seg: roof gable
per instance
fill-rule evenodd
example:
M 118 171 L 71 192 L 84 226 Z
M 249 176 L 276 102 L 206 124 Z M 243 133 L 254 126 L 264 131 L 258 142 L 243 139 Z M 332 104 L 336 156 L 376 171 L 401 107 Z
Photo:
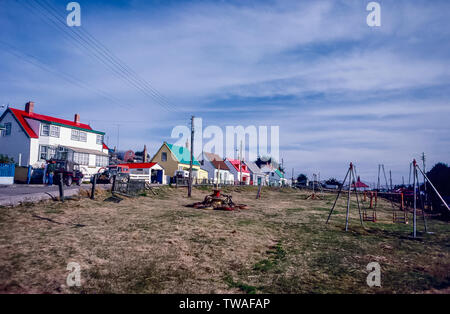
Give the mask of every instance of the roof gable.
M 190 164 L 190 151 L 186 148 L 184 147 L 171 144 L 165 143 L 166 145 L 175 157 L 180 163 L 186 164 Z M 194 156 L 193 159 L 193 165 L 200 166 L 200 164 Z
M 38 138 L 38 136 L 33 130 L 30 126 L 25 120 L 23 116 L 18 113 L 16 113 L 16 109 L 12 108 L 8 108 L 3 114 L 0 118 L 0 120 L 9 113 L 11 113 L 11 114 L 17 122 L 24 132 L 29 138 Z
M 34 138 L 38 138 L 38 136 L 33 130 L 30 125 L 26 122 L 26 118 L 37 120 L 43 122 L 60 126 L 67 127 L 100 134 L 104 135 L 104 132 L 96 131 L 92 129 L 89 125 L 72 121 L 34 113 L 28 113 L 25 111 L 13 108 L 7 108 L 13 115 L 21 126 L 25 131 L 29 137 Z
M 247 165 L 249 170 L 253 173 L 256 174 L 263 174 L 262 170 L 255 164 L 257 163 L 251 162 L 246 162 Z
M 250 173 L 249 171 L 242 167 L 242 165 L 245 165 L 244 162 L 242 162 L 239 160 L 227 158 L 227 161 L 236 169 L 234 170 L 241 171 L 243 173 Z M 241 164 L 241 168 L 240 166 Z
M 206 157 L 212 164 L 216 169 L 225 170 L 229 171 L 230 170 L 229 167 L 228 167 L 220 156 L 216 154 L 205 152 L 204 154 Z

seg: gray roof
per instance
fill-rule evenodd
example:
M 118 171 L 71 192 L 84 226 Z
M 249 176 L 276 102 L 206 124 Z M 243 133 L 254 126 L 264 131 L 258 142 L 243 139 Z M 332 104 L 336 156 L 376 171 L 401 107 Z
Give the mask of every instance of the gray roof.
M 259 167 L 253 162 L 245 162 L 245 163 L 248 167 L 251 172 L 257 174 L 263 174 L 263 173 Z

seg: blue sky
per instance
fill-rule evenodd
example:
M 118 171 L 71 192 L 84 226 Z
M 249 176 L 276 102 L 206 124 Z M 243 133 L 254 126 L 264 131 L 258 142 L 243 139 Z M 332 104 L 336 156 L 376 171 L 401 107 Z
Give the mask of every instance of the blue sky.
M 322 178 L 344 176 L 349 161 L 354 161 L 363 180 L 375 182 L 379 162 L 392 171 L 394 182 L 401 182 L 401 176 L 408 180 L 409 162 L 425 151 L 429 167 L 439 161 L 450 163 L 450 39 L 449 1 L 381 1 L 381 28 L 371 28 L 366 25 L 366 1 L 91 1 L 81 1 L 81 26 L 91 34 L 175 105 L 175 113 L 165 110 L 153 100 L 114 76 L 97 60 L 91 58 L 86 49 L 73 40 L 69 40 L 50 23 L 43 13 L 22 1 L 1 0 L 0 5 L 0 103 L 20 107 L 28 100 L 36 101 L 36 112 L 72 119 L 75 112 L 80 113 L 83 122 L 89 122 L 94 128 L 107 132 L 109 146 L 117 146 L 117 129 L 121 130 L 119 148 L 141 149 L 145 143 L 153 154 L 163 140 L 169 141 L 172 128 L 177 125 L 188 125 L 191 113 L 203 118 L 204 127 L 208 125 L 276 125 L 280 126 L 280 152 L 288 172 L 321 173 Z M 33 56 L 55 72 L 50 73 L 10 53 L 13 48 Z M 69 83 L 56 73 L 65 73 L 87 85 L 89 89 Z M 64 16 L 67 2 L 46 0 Z

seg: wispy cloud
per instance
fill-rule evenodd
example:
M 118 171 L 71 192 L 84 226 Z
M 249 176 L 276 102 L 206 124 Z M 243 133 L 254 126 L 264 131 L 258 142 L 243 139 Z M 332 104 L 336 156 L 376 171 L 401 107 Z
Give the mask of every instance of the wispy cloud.
M 82 8 L 82 25 L 121 59 L 170 99 L 179 108 L 177 113 L 166 112 L 151 99 L 115 77 L 96 60 L 88 56 L 84 48 L 69 40 L 43 21 L 38 12 L 32 12 L 17 2 L 9 0 L 0 3 L 0 28 L 2 39 L 35 55 L 55 68 L 69 73 L 96 89 L 104 91 L 122 103 L 127 109 L 115 105 L 94 93 L 75 86 L 1 51 L 0 75 L 0 103 L 22 104 L 29 99 L 36 100 L 39 112 L 72 118 L 74 111 L 81 112 L 82 118 L 109 133 L 111 145 L 115 143 L 120 119 L 120 147 L 138 149 L 146 142 L 153 151 L 161 141 L 168 140 L 172 127 L 179 124 L 187 125 L 190 113 L 202 116 L 206 125 L 280 125 L 281 152 L 287 167 L 306 172 L 321 171 L 322 176 L 340 176 L 338 169 L 352 160 L 360 162 L 360 172 L 372 181 L 379 161 L 395 171 L 397 183 L 402 172 L 407 172 L 410 159 L 425 150 L 429 156 L 429 164 L 439 161 L 449 162 L 450 72 L 450 45 L 448 38 L 450 27 L 447 16 L 450 6 L 448 1 L 382 1 L 382 27 L 376 29 L 367 27 L 364 1 L 154 1 L 80 1 Z M 65 14 L 65 1 L 51 2 Z

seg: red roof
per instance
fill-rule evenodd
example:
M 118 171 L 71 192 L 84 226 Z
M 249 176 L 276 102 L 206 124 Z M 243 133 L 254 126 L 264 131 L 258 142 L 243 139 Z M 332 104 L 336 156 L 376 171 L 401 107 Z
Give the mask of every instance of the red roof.
M 92 129 L 89 125 L 81 123 L 75 123 L 74 121 L 66 120 L 48 116 L 35 113 L 28 113 L 25 111 L 9 107 L 9 109 L 13 114 L 21 125 L 29 137 L 34 138 L 38 138 L 38 136 L 32 129 L 28 124 L 25 119 L 26 118 L 34 119 L 36 120 L 59 124 L 86 130 L 88 131 L 92 131 Z
M 127 166 L 131 169 L 144 169 L 151 168 L 158 163 L 154 162 L 151 162 L 149 163 L 125 163 L 117 165 L 119 166 Z
M 233 166 L 238 172 L 239 170 L 239 164 L 241 164 L 241 172 L 244 173 L 250 173 L 245 164 L 239 160 L 238 160 L 227 158 L 227 159 Z
M 103 144 L 103 149 L 105 149 L 109 150 L 108 146 L 104 143 Z
M 369 186 L 362 182 L 361 182 L 359 177 L 358 176 L 356 184 L 356 188 L 369 188 Z M 352 187 L 355 187 L 355 183 L 354 184 L 353 182 Z

